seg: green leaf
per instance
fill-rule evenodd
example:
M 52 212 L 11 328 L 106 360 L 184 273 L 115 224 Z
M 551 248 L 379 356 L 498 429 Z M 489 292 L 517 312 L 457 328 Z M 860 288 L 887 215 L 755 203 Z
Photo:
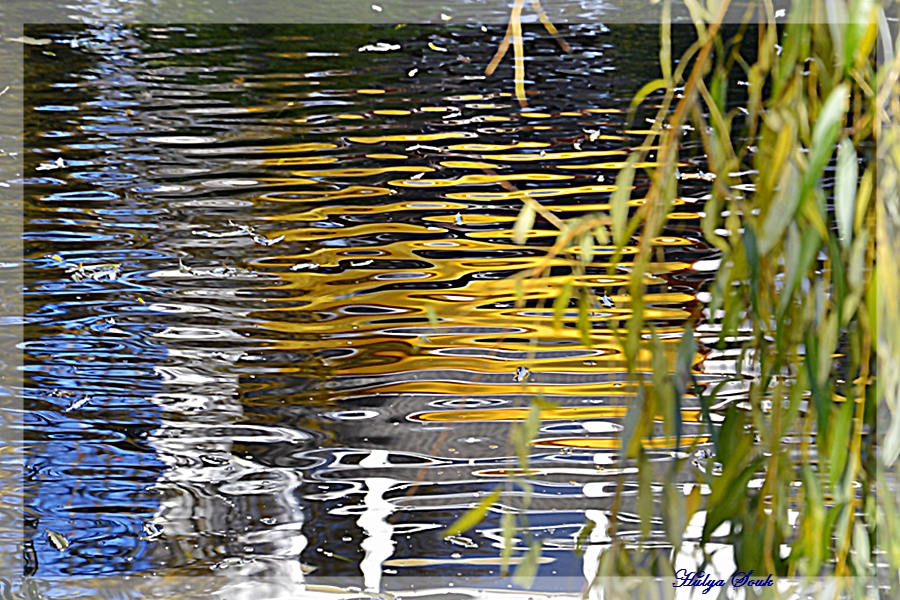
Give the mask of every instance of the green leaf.
M 830 483 L 833 490 L 837 485 L 838 481 L 846 468 L 848 456 L 848 449 L 851 444 L 851 436 L 853 413 L 855 402 L 849 398 L 837 408 L 834 424 L 830 431 L 831 439 L 830 466 Z
M 541 422 L 541 410 L 540 406 L 537 402 L 533 402 L 529 408 L 529 412 L 523 424 L 523 431 L 525 438 L 529 443 L 536 438 Z
M 668 541 L 676 550 L 680 548 L 687 523 L 686 499 L 679 486 L 674 485 L 668 481 L 664 485 L 662 503 L 662 509 L 665 517 L 664 522 L 664 527 Z
M 518 279 L 515 283 L 514 291 L 515 295 L 515 304 L 516 308 L 520 308 L 524 305 L 525 299 L 522 279 Z
M 541 541 L 535 541 L 531 543 L 528 551 L 521 562 L 516 569 L 512 580 L 518 585 L 525 588 L 530 588 L 536 575 L 541 553 Z
M 601 246 L 606 246 L 609 242 L 609 234 L 606 226 L 602 225 L 594 228 L 594 236 L 597 241 L 597 244 Z
M 849 104 L 849 86 L 846 82 L 834 87 L 823 105 L 816 120 L 809 151 L 807 170 L 804 177 L 801 194 L 801 198 L 805 200 L 809 192 L 819 179 L 834 152 L 834 148 L 839 134 L 844 125 Z
M 849 249 L 851 245 L 853 232 L 853 224 L 857 192 L 858 174 L 858 160 L 856 151 L 851 141 L 845 137 L 840 144 L 838 152 L 836 176 L 834 191 L 834 198 L 835 214 L 841 243 L 844 247 Z
M 535 221 L 535 209 L 527 202 L 522 208 L 515 223 L 513 231 L 513 239 L 516 244 L 521 245 L 525 244 L 527 238 L 527 234 L 531 231 Z
M 652 486 L 653 479 L 653 472 L 649 461 L 645 452 L 641 449 L 638 459 L 638 492 L 637 505 L 639 517 L 641 522 L 640 526 L 642 538 L 647 539 L 652 529 L 652 525 L 654 501 Z
M 460 534 L 482 522 L 488 511 L 500 498 L 501 489 L 497 488 L 491 494 L 487 496 L 476 506 L 469 510 L 463 515 L 445 531 L 444 537 L 447 537 Z
M 628 158 L 626 164 L 616 177 L 616 188 L 611 197 L 610 203 L 613 240 L 617 247 L 621 248 L 625 243 L 625 236 L 628 213 L 628 202 L 631 196 L 632 185 L 638 154 L 634 151 Z
M 627 120 L 629 123 L 633 118 L 637 108 L 649 94 L 661 89 L 666 89 L 666 82 L 662 79 L 656 79 L 646 84 L 634 95 L 630 104 Z
M 578 316 L 577 327 L 580 334 L 581 341 L 586 347 L 590 348 L 592 344 L 592 339 L 591 335 L 592 329 L 592 324 L 590 318 L 590 299 L 586 288 L 579 288 L 578 311 Z
M 588 522 L 581 528 L 576 539 L 575 553 L 579 555 L 583 554 L 583 549 L 586 541 L 590 540 L 591 533 L 595 530 L 597 523 L 593 520 L 588 520 Z
M 503 545 L 501 553 L 501 568 L 504 573 L 508 573 L 508 567 L 510 563 L 516 530 L 515 525 L 515 517 L 514 513 L 507 509 L 504 512 L 501 518 L 501 527 L 503 538 Z
M 553 306 L 553 321 L 554 329 L 558 331 L 562 328 L 562 319 L 569 305 L 571 299 L 573 288 L 573 280 L 569 279 L 563 284 L 559 294 L 554 301 Z
M 582 262 L 584 266 L 588 266 L 593 262 L 594 254 L 594 246 L 593 235 L 589 231 L 582 234 L 579 244 L 580 256 Z
M 779 182 L 779 189 L 769 206 L 762 226 L 758 243 L 758 251 L 760 255 L 764 256 L 781 240 L 786 229 L 793 219 L 800 201 L 800 174 L 792 160 L 784 167 Z

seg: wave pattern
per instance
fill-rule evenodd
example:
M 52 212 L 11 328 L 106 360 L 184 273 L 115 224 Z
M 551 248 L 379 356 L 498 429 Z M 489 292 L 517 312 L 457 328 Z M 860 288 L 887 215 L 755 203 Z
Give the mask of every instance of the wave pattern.
M 628 151 L 645 143 L 647 120 L 626 124 L 627 103 L 643 77 L 634 60 L 655 61 L 634 26 L 612 31 L 573 26 L 565 35 L 576 51 L 562 56 L 532 29 L 528 33 L 531 111 L 520 111 L 508 92 L 508 80 L 481 75 L 503 29 L 413 27 L 166 27 L 36 28 L 29 35 L 52 39 L 54 58 L 27 47 L 26 344 L 28 473 L 32 572 L 43 575 L 232 573 L 380 589 L 409 576 L 501 587 L 499 506 L 467 536 L 444 539 L 442 530 L 518 469 L 509 434 L 536 395 L 550 401 L 530 458 L 534 491 L 527 513 L 532 534 L 545 542 L 540 576 L 591 577 L 591 561 L 607 539 L 599 526 L 583 559 L 573 553 L 584 520 L 607 522 L 617 477 L 632 470 L 620 460 L 618 434 L 637 389 L 629 381 L 615 336 L 632 314 L 627 291 L 631 248 L 609 275 L 610 247 L 595 247 L 595 262 L 575 284 L 612 299 L 612 306 L 593 311 L 590 348 L 580 341 L 573 307 L 556 331 L 548 302 L 568 273 L 565 261 L 545 258 L 558 232 L 540 219 L 523 246 L 513 243 L 512 228 L 524 194 L 541 202 L 562 219 L 605 209 Z M 703 311 L 703 287 L 712 275 L 694 264 L 716 257 L 700 234 L 698 208 L 708 190 L 701 156 L 682 164 L 682 196 L 655 248 L 645 314 L 673 354 L 686 321 Z M 688 446 L 708 443 L 696 407 L 685 407 L 682 439 L 653 438 L 652 460 L 670 461 Z M 525 282 L 525 306 L 517 307 L 511 276 L 544 264 L 551 276 Z M 719 382 L 728 374 L 704 368 L 705 348 L 694 364 L 701 386 Z M 71 546 L 62 554 L 49 544 L 47 529 L 66 536 Z M 402 48 L 389 53 L 360 52 L 365 45 L 388 41 Z M 507 487 L 500 505 L 521 508 L 522 492 Z M 623 519 L 631 515 L 636 480 L 628 479 Z M 724 392 L 740 399 L 745 389 L 738 383 Z M 639 173 L 634 198 L 649 184 Z M 520 366 L 531 374 L 523 383 L 514 376 Z

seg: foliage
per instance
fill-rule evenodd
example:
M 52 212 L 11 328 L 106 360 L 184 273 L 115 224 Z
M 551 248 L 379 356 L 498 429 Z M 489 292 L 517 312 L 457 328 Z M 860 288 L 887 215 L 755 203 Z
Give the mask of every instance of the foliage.
M 825 575 L 871 577 L 877 549 L 885 553 L 895 591 L 900 558 L 900 511 L 897 507 L 895 467 L 900 450 L 900 285 L 895 257 L 900 255 L 900 130 L 891 119 L 898 114 L 900 63 L 882 6 L 871 0 L 802 0 L 792 3 L 785 24 L 778 25 L 769 0 L 750 2 L 737 34 L 727 39 L 720 30 L 729 1 L 701 3 L 686 0 L 698 39 L 678 61 L 673 61 L 669 0 L 663 0 L 660 33 L 661 78 L 648 83 L 635 97 L 634 109 L 652 94 L 659 108 L 652 132 L 618 174 L 608 211 L 561 222 L 532 198 L 526 199 L 513 232 L 521 244 L 537 217 L 550 219 L 561 230 L 543 265 L 516 278 L 521 301 L 521 278 L 547 276 L 552 258 L 569 257 L 573 278 L 559 290 L 554 309 L 556 323 L 574 300 L 579 308 L 578 327 L 586 344 L 592 340 L 591 310 L 599 301 L 574 279 L 595 261 L 592 248 L 612 243 L 617 251 L 608 264 L 610 275 L 622 262 L 624 248 L 634 248 L 628 294 L 630 317 L 616 332 L 639 392 L 626 417 L 622 443 L 623 460 L 639 468 L 637 509 L 642 521 L 640 540 L 626 539 L 615 532 L 623 486 L 620 480 L 609 532 L 613 544 L 602 554 L 599 575 L 670 575 L 692 513 L 707 511 L 701 542 L 704 546 L 724 524 L 741 570 L 789 577 Z M 651 241 L 661 234 L 678 194 L 679 149 L 687 131 L 697 132 L 714 178 L 701 218 L 704 238 L 720 255 L 704 317 L 704 335 L 716 334 L 715 347 L 735 355 L 735 379 L 747 384 L 746 402 L 719 403 L 719 388 L 700 385 L 694 376 L 698 352 L 691 324 L 672 361 L 645 315 L 646 276 L 655 250 Z M 686 458 L 674 461 L 666 473 L 654 473 L 647 449 L 655 433 L 654 420 L 662 419 L 666 436 L 681 437 L 681 406 L 698 403 L 715 449 L 706 469 L 691 468 Z M 520 15 L 523 2 L 516 2 L 510 25 L 517 58 L 516 93 L 522 103 Z M 651 520 L 661 517 L 672 553 L 650 550 Z M 748 83 L 744 105 L 730 110 L 728 98 L 734 70 Z M 641 202 L 632 200 L 632 179 L 642 166 L 652 182 Z M 875 428 L 879 413 L 890 421 L 885 432 Z M 684 486 L 690 477 L 710 490 L 701 498 L 698 485 Z M 750 170 L 753 186 L 734 186 Z M 662 479 L 661 498 L 649 483 Z M 755 46 L 752 63 L 745 58 L 748 44 Z M 885 60 L 874 59 L 879 44 Z

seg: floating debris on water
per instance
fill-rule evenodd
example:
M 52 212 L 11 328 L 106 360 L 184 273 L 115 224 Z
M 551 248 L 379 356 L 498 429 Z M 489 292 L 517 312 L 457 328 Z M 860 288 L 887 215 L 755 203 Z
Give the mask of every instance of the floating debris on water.
M 50 542 L 57 550 L 62 551 L 66 550 L 70 544 L 68 540 L 62 535 L 54 531 L 47 529 L 46 531 L 48 538 Z
M 94 265 L 86 265 L 79 263 L 76 267 L 72 267 L 66 270 L 66 273 L 70 274 L 73 281 L 80 282 L 86 280 L 92 280 L 97 281 L 105 279 L 111 281 L 115 281 L 121 272 L 121 268 L 119 264 L 115 263 L 105 263 Z
M 443 13 L 442 12 L 440 16 L 443 21 L 450 21 L 452 18 L 452 16 Z
M 516 367 L 516 370 L 513 379 L 517 382 L 524 382 L 530 377 L 531 373 L 528 369 L 523 366 Z
M 202 230 L 192 230 L 192 234 L 202 237 L 213 238 L 244 237 L 250 237 L 255 243 L 266 246 L 271 246 L 285 239 L 284 235 L 279 236 L 271 239 L 264 235 L 257 233 L 251 226 L 235 224 L 233 221 L 229 220 L 228 225 L 236 229 L 224 232 L 213 232 Z
M 195 273 L 199 274 L 201 273 L 224 278 L 240 276 L 253 277 L 257 277 L 258 273 L 247 269 L 235 267 L 231 267 L 223 264 L 223 265 L 205 271 L 195 270 Z
M 577 141 L 573 143 L 573 148 L 577 151 L 581 151 L 582 149 L 580 141 Z
M 185 265 L 184 264 L 181 257 L 179 257 L 179 270 L 181 273 L 192 274 L 195 272 L 192 268 Z
M 463 220 L 461 215 L 458 211 L 455 216 L 455 221 L 456 225 L 461 226 L 463 225 Z
M 292 266 L 290 268 L 291 271 L 298 271 L 306 269 L 314 270 L 319 268 L 319 263 L 314 262 L 310 263 L 299 263 Z
M 266 236 L 259 234 L 255 234 L 251 237 L 255 243 L 266 246 L 271 246 L 280 242 L 284 240 L 286 236 L 282 235 L 275 238 L 267 238 Z
M 79 409 L 88 403 L 92 398 L 91 396 L 86 396 L 80 399 L 79 399 L 70 405 L 70 406 L 63 410 L 63 412 L 68 412 Z
M 426 145 L 416 144 L 406 148 L 406 151 L 413 151 L 424 150 L 443 153 L 444 149 L 438 147 Z
M 435 45 L 433 42 L 428 42 L 428 47 L 434 51 L 441 52 L 447 52 L 446 48 Z
M 162 535 L 163 531 L 159 526 L 153 523 L 147 523 L 143 526 L 142 530 L 146 535 L 140 538 L 141 540 L 146 541 L 151 541 L 158 538 Z
M 420 172 L 415 174 L 410 177 L 411 180 L 416 180 L 421 179 L 424 175 L 425 174 L 424 172 Z
M 371 265 L 374 261 L 370 259 L 370 260 L 363 261 L 357 262 L 351 262 L 351 266 L 354 267 L 360 267 L 367 266 Z
M 366 45 L 358 48 L 358 52 L 385 52 L 398 50 L 402 49 L 400 45 L 386 43 L 384 42 L 379 42 L 375 44 Z
M 610 308 L 614 307 L 614 304 L 612 300 L 607 294 L 605 290 L 600 298 L 600 299 L 605 308 Z
M 459 535 L 454 535 L 443 538 L 448 542 L 452 543 L 452 544 L 466 548 L 478 548 L 478 545 L 471 539 L 467 537 Z
M 601 134 L 600 130 L 583 129 L 583 132 L 589 135 L 588 141 L 593 142 L 598 140 Z
M 408 77 L 414 77 L 418 72 L 418 68 L 412 68 L 408 73 Z
M 41 164 L 35 168 L 36 171 L 51 170 L 61 168 L 65 168 L 67 165 L 63 158 L 59 157 L 53 162 L 46 162 Z

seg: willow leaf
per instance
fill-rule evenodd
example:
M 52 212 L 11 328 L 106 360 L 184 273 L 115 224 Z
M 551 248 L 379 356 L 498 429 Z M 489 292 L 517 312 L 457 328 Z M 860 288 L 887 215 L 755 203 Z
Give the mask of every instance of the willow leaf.
M 835 214 L 841 243 L 845 248 L 850 248 L 853 234 L 853 224 L 857 192 L 858 172 L 858 160 L 856 151 L 851 141 L 845 137 L 839 145 L 834 193 Z
M 514 226 L 513 235 L 514 242 L 519 245 L 523 245 L 527 239 L 527 235 L 532 229 L 535 219 L 535 211 L 531 204 L 525 204 L 522 208 L 518 216 Z
M 500 498 L 501 489 L 497 488 L 491 494 L 487 496 L 477 505 L 464 514 L 444 532 L 444 537 L 448 537 L 461 534 L 469 529 L 482 522 L 488 511 Z

